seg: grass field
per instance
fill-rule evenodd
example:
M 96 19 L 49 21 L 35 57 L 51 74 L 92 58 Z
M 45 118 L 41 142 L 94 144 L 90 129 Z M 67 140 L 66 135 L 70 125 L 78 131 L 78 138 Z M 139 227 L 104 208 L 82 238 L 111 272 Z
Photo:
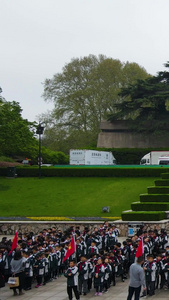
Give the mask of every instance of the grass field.
M 9 179 L 0 177 L 0 216 L 6 217 L 11 216 L 63 216 L 81 217 L 94 216 L 111 216 L 120 217 L 122 211 L 130 209 L 130 204 L 134 201 L 139 201 L 139 194 L 148 192 L 146 187 L 154 185 L 155 178 L 43 178 L 39 180 L 38 178 L 25 178 Z M 110 206 L 110 213 L 102 213 L 102 206 Z

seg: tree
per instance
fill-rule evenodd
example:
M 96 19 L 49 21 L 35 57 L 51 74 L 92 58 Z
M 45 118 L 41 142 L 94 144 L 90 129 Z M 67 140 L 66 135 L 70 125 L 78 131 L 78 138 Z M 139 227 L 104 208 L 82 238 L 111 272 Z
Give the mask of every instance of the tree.
M 21 114 L 22 110 L 19 104 L 15 101 L 11 102 L 5 101 L 2 97 L 0 100 L 0 154 L 13 157 L 16 155 L 22 155 L 27 156 L 34 153 L 35 154 L 37 146 L 37 142 L 34 136 L 33 127 L 34 129 L 34 124 L 22 118 Z
M 144 80 L 139 80 L 135 83 L 126 88 L 123 88 L 120 93 L 120 96 L 123 97 L 123 101 L 114 105 L 117 111 L 109 116 L 109 120 L 111 121 L 119 119 L 121 120 L 124 119 L 130 121 L 130 126 L 136 131 L 145 132 L 152 132 L 156 133 L 164 130 L 165 131 L 169 124 L 169 72 L 166 71 L 162 72 L 158 72 L 157 76 L 150 77 Z M 168 68 L 169 66 L 169 62 L 164 65 Z
M 70 63 L 66 64 L 63 68 L 62 73 L 55 74 L 52 79 L 46 79 L 44 83 L 44 92 L 43 96 L 46 101 L 53 101 L 55 107 L 50 116 L 48 116 L 50 120 L 50 125 L 46 132 L 44 140 L 48 146 L 55 150 L 63 144 L 66 145 L 66 149 L 81 147 L 92 145 L 96 145 L 100 122 L 103 119 L 107 118 L 107 114 L 114 111 L 114 104 L 121 102 L 121 97 L 119 93 L 122 87 L 126 87 L 130 83 L 135 82 L 138 78 L 143 79 L 147 78 L 149 76 L 146 71 L 135 63 L 123 63 L 117 60 L 100 55 L 98 56 L 90 55 L 87 57 L 72 59 Z M 58 139 L 64 131 L 64 140 Z M 53 137 L 56 133 L 56 139 Z M 64 151 L 65 147 L 61 149 L 59 149 Z M 49 139 L 51 135 L 53 138 Z M 78 142 L 76 138 L 78 135 Z

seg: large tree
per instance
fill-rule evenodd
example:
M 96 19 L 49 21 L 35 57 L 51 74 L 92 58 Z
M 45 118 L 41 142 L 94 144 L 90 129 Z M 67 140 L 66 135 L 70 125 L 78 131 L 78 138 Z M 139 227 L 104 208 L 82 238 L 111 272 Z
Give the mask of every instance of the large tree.
M 0 155 L 4 155 L 14 157 L 19 155 L 26 156 L 30 155 L 33 156 L 37 156 L 37 142 L 34 136 L 33 127 L 34 129 L 34 123 L 29 122 L 25 119 L 23 119 L 21 114 L 22 110 L 19 104 L 15 101 L 11 102 L 6 101 L 5 99 L 0 96 Z
M 115 113 L 110 114 L 109 119 L 111 121 L 119 119 L 121 120 L 124 119 L 129 121 L 131 126 L 135 131 L 146 132 L 159 133 L 162 131 L 166 131 L 166 129 L 169 129 L 169 71 L 164 71 L 162 72 L 158 72 L 156 76 L 151 77 L 144 80 L 139 80 L 135 83 L 126 88 L 122 89 L 119 95 L 123 98 L 123 102 L 114 104 L 116 111 Z M 164 65 L 168 68 L 169 66 L 169 62 Z
M 62 72 L 54 75 L 52 79 L 46 79 L 44 83 L 44 92 L 43 96 L 46 101 L 53 101 L 54 105 L 54 109 L 49 117 L 48 115 L 50 126 L 46 131 L 45 144 L 55 150 L 67 150 L 70 148 L 82 147 L 96 144 L 101 119 L 107 118 L 107 114 L 114 112 L 114 104 L 121 102 L 121 97 L 119 93 L 122 87 L 126 87 L 130 84 L 134 83 L 138 79 L 144 79 L 149 76 L 145 70 L 145 69 L 134 63 L 123 63 L 117 60 L 100 55 L 98 56 L 90 55 L 87 57 L 72 59 L 70 63 L 66 64 L 63 68 Z M 62 142 L 64 148 L 60 149 Z

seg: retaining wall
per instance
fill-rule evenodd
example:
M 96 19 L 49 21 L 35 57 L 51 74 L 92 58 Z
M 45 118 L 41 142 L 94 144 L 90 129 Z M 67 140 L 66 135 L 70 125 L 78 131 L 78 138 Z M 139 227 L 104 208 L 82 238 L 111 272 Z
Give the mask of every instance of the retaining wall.
M 83 230 L 85 226 L 90 228 L 92 231 L 97 225 L 99 228 L 99 225 L 105 223 L 102 221 L 49 221 L 17 221 L 0 221 L 0 235 L 6 236 L 7 235 L 14 235 L 16 230 L 20 233 L 24 233 L 33 232 L 37 234 L 42 230 L 46 228 L 47 229 L 53 227 L 53 226 L 63 231 L 67 229 L 71 226 L 80 226 L 80 229 Z M 146 220 L 146 223 L 142 222 L 132 222 L 133 225 L 135 223 L 140 224 L 144 223 L 145 229 L 145 230 L 156 229 L 159 231 L 163 228 L 167 231 L 168 235 L 169 233 L 169 220 L 161 220 L 163 221 L 155 222 L 147 222 Z M 114 223 L 119 230 L 120 232 L 120 236 L 125 237 L 129 236 L 128 235 L 128 226 L 130 222 L 118 220 L 113 222 L 109 220 L 109 224 Z

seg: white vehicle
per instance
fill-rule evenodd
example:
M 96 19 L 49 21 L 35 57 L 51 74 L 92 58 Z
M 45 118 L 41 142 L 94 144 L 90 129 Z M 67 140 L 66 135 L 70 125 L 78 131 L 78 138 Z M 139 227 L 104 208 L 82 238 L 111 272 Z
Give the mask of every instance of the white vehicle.
M 158 165 L 159 163 L 159 157 L 166 156 L 164 155 L 169 155 L 169 151 L 152 151 L 148 153 L 144 156 L 142 158 L 140 162 L 140 165 Z
M 160 157 L 159 156 L 158 163 L 160 165 L 169 165 L 169 153 L 168 155 L 164 155 Z
M 115 165 L 116 163 L 116 161 L 112 153 L 112 152 L 101 151 L 91 150 L 83 150 L 74 149 L 70 150 L 70 157 L 69 162 L 70 160 L 70 165 Z

